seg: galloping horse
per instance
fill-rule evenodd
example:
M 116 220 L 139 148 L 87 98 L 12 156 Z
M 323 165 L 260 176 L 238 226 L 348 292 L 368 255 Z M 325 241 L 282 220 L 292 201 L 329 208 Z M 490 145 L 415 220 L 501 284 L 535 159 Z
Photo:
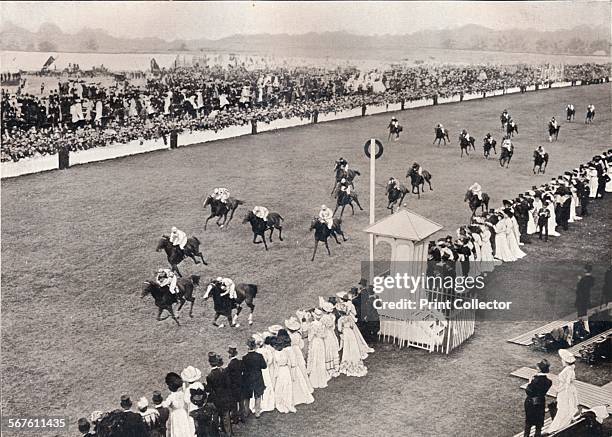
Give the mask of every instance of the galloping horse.
M 504 131 L 507 129 L 507 125 L 509 118 L 509 114 L 503 112 L 500 116 L 501 126 L 501 130 Z
M 230 223 L 238 206 L 243 204 L 244 202 L 233 197 L 229 197 L 226 203 L 214 198 L 210 195 L 206 197 L 203 206 L 204 210 L 209 204 L 211 208 L 211 215 L 205 220 L 204 230 L 206 230 L 208 221 L 214 217 L 218 217 L 216 224 L 221 228 Z M 230 214 L 229 220 L 228 217 L 229 212 Z M 219 222 L 223 219 L 223 223 Z
M 475 150 L 475 138 L 469 135 L 469 139 L 466 139 L 463 135 L 459 135 L 459 140 L 461 151 L 461 157 L 463 157 L 463 153 L 465 150 L 466 155 L 469 156 L 468 150 L 469 148 L 470 147 Z
M 343 178 L 354 188 L 354 182 L 355 177 L 360 175 L 360 171 L 351 169 L 344 170 L 339 163 L 336 163 L 335 170 L 334 168 L 335 174 L 335 179 L 333 188 L 331 192 L 332 196 L 337 186 Z
M 593 109 L 592 111 L 590 107 L 588 109 L 587 107 L 587 111 L 585 119 L 585 124 L 591 124 L 594 119 L 595 115 L 595 111 Z
M 388 199 L 388 204 L 387 209 L 391 210 L 391 213 L 393 213 L 393 209 L 396 205 L 401 206 L 403 202 L 404 198 L 409 192 L 406 186 L 400 183 L 396 184 L 387 184 L 386 192 Z
M 576 111 L 574 107 L 573 109 L 567 106 L 566 111 L 566 119 L 569 123 L 570 122 L 575 119 L 575 115 Z
M 318 245 L 319 242 L 323 242 L 328 251 L 328 255 L 331 256 L 331 254 L 327 240 L 331 236 L 334 238 L 337 244 L 341 244 L 336 235 L 341 235 L 344 241 L 348 241 L 341 228 L 342 220 L 334 218 L 332 228 L 328 228 L 327 224 L 322 222 L 316 217 L 312 220 L 309 230 L 310 231 L 314 230 L 315 245 L 311 261 L 314 261 Z
M 193 317 L 193 306 L 195 301 L 194 288 L 199 285 L 200 276 L 196 275 L 192 275 L 188 278 L 178 278 L 177 283 L 178 293 L 175 294 L 171 293 L 168 286 L 161 287 L 155 280 L 145 280 L 141 298 L 144 298 L 147 294 L 151 294 L 155 300 L 155 304 L 158 308 L 158 313 L 157 320 L 160 321 L 170 317 L 180 326 L 178 319 L 180 312 L 186 301 L 191 303 L 189 314 L 190 317 Z M 176 316 L 173 310 L 173 304 L 179 303 Z M 161 316 L 165 309 L 170 315 L 163 318 Z
M 488 194 L 483 192 L 482 195 L 482 200 L 475 194 L 470 190 L 468 190 L 464 198 L 464 202 L 468 201 L 470 209 L 472 212 L 472 217 L 474 216 L 478 208 L 481 208 L 482 213 L 486 212 L 489 207 L 489 202 L 490 198 Z
M 403 130 L 403 127 L 400 125 L 394 126 L 396 125 L 390 124 L 388 128 L 389 128 L 388 142 L 390 140 L 393 135 L 396 141 L 400 140 L 399 139 L 400 134 Z
M 436 127 L 434 130 L 435 134 L 435 138 L 432 144 L 435 144 L 437 140 L 438 147 L 440 145 L 440 141 L 444 141 L 445 146 L 448 139 L 449 144 L 450 142 L 449 133 L 448 129 Z
M 235 289 L 237 297 L 236 299 L 231 299 L 228 292 L 221 288 L 223 284 L 215 279 L 211 279 L 203 296 L 206 301 L 212 293 L 215 316 L 213 321 L 213 325 L 222 328 L 223 324 L 217 324 L 217 321 L 220 316 L 226 316 L 231 327 L 238 327 L 241 325 L 237 321 L 238 317 L 242 310 L 242 304 L 245 303 L 250 309 L 248 320 L 249 325 L 253 324 L 254 300 L 258 290 L 258 286 L 254 284 L 239 283 L 235 285 Z M 236 313 L 232 318 L 232 312 L 235 307 Z
M 359 202 L 357 195 L 354 193 L 348 195 L 345 191 L 339 190 L 336 196 L 337 200 L 335 210 L 334 208 L 333 216 L 341 206 L 341 212 L 340 217 L 342 217 L 344 209 L 347 205 L 351 207 L 352 211 L 352 215 L 354 215 L 354 211 L 353 202 L 355 202 L 360 209 L 363 210 Z
M 518 124 L 516 124 L 513 120 L 508 123 L 507 124 L 507 128 L 506 132 L 511 138 L 514 134 L 514 133 L 518 134 L 519 133 L 518 128 Z
M 550 122 L 549 124 L 549 129 L 548 127 L 549 137 L 549 142 L 552 141 L 553 136 L 555 140 L 556 141 L 557 141 L 559 132 L 561 126 L 559 125 L 558 124 L 555 128 Z
M 544 153 L 544 155 L 542 155 L 536 151 L 534 151 L 534 162 L 533 173 L 536 174 L 536 170 L 535 172 L 536 167 L 538 167 L 538 174 L 540 173 L 544 174 L 546 169 L 549 158 L 549 157 L 548 153 Z
M 512 143 L 509 148 L 507 147 L 502 147 L 499 161 L 501 167 L 505 167 L 508 168 L 513 155 L 514 150 L 514 146 Z
M 497 154 L 496 147 L 496 140 L 493 140 L 493 139 L 489 142 L 485 139 L 483 143 L 484 156 L 487 160 L 490 156 L 490 150 L 493 149 L 495 153 L 496 154 Z
M 424 183 L 427 182 L 431 192 L 433 189 L 431 183 L 432 176 L 427 170 L 423 169 L 422 171 L 422 175 L 419 175 L 417 171 L 413 168 L 410 168 L 406 174 L 406 178 L 410 178 L 412 187 L 411 192 L 413 195 L 415 192 L 415 188 L 419 200 L 420 198 L 420 192 L 424 192 Z
M 253 243 L 260 244 L 261 242 L 257 241 L 257 236 L 261 236 L 265 249 L 268 250 L 265 234 L 265 231 L 270 230 L 269 239 L 272 243 L 272 236 L 274 229 L 278 229 L 280 241 L 283 241 L 282 234 L 282 226 L 281 224 L 284 219 L 280 214 L 273 212 L 269 213 L 265 222 L 262 218 L 256 216 L 253 211 L 249 211 L 243 220 L 243 224 L 250 223 L 253 231 Z
M 199 249 L 200 241 L 195 237 L 188 238 L 184 251 L 180 247 L 174 245 L 170 242 L 170 238 L 166 235 L 162 235 L 155 250 L 158 252 L 163 249 L 166 253 L 168 261 L 172 269 L 178 276 L 182 276 L 177 266 L 187 257 L 190 257 L 196 265 L 200 262 L 195 257 L 199 257 L 204 265 L 208 265 Z

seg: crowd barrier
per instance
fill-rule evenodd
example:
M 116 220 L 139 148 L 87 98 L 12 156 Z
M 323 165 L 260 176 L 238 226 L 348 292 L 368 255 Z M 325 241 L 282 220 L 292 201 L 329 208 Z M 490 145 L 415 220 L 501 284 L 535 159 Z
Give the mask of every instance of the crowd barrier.
M 232 138 L 258 133 L 299 126 L 308 124 L 325 122 L 363 116 L 364 107 L 357 108 L 324 114 L 318 114 L 317 118 L 292 118 L 275 120 L 269 123 L 258 122 L 255 130 L 251 124 L 232 126 L 216 131 L 196 131 L 179 133 L 177 137 L 177 145 L 181 147 Z M 69 153 L 70 165 L 75 165 L 112 159 L 159 150 L 170 149 L 170 138 L 160 139 L 151 140 L 136 140 L 126 144 L 117 144 Z M 0 166 L 0 177 L 4 179 L 34 173 L 59 169 L 59 163 L 58 154 L 21 159 L 17 162 L 3 162 Z M 411 101 L 404 101 L 403 106 L 404 110 L 423 107 L 518 93 L 522 91 L 519 87 L 515 87 L 484 93 L 467 93 L 462 96 L 456 95 L 449 97 L 428 98 Z M 402 103 L 389 103 L 376 105 L 367 105 L 365 109 L 365 115 L 371 115 L 402 110 Z M 572 86 L 571 82 L 557 82 L 550 85 L 543 85 L 537 88 L 534 84 L 525 88 L 527 92 L 538 89 L 559 88 Z M 577 81 L 575 85 L 581 85 L 582 81 Z

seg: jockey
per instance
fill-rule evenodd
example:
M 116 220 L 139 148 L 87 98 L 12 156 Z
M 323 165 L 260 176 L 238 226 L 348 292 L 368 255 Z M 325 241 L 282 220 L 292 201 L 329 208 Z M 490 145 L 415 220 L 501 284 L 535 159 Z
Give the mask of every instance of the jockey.
M 480 199 L 478 200 L 482 200 L 482 190 L 480 185 L 476 182 L 469 188 L 469 192 L 470 191 Z
M 573 104 L 569 104 L 566 106 L 566 110 L 573 111 L 574 111 L 574 106 Z
M 330 229 L 331 230 L 333 226 L 333 214 L 332 210 L 327 207 L 325 206 L 327 205 L 322 205 L 318 216 L 320 221 L 321 222 L 326 224 L 329 230 Z
M 506 135 L 505 137 L 504 135 L 504 139 L 502 143 L 502 148 L 505 148 L 509 150 L 509 152 L 512 148 L 512 142 L 509 136 L 510 135 Z
M 346 192 L 346 194 L 350 196 L 352 191 L 351 184 L 344 178 L 342 178 L 339 184 L 339 188 L 341 192 Z
M 338 168 L 345 171 L 348 169 L 348 161 L 346 160 L 342 157 L 340 157 L 340 159 L 336 161 L 336 164 L 337 168 Z
M 420 176 L 422 176 L 422 167 L 416 162 L 415 161 L 412 165 L 412 169 Z
M 543 158 L 546 153 L 545 150 L 542 145 L 539 145 L 536 150 L 536 152 L 542 156 Z
M 395 177 L 391 177 L 388 182 L 387 184 L 390 190 L 391 189 L 392 189 L 399 186 L 399 182 Z
M 444 129 L 444 128 L 442 124 L 440 123 L 438 123 L 436 127 L 436 128 L 441 130 L 442 132 Z
M 388 129 L 393 129 L 397 130 L 398 126 L 399 128 L 399 123 L 396 117 L 392 117 L 388 127 L 390 128 Z
M 492 143 L 493 139 L 491 133 L 487 133 L 484 139 L 485 143 L 490 144 Z
M 266 221 L 269 213 L 269 211 L 266 207 L 260 206 L 255 206 L 252 211 L 255 215 L 256 216 Z
M 501 120 L 504 120 L 504 118 L 507 122 L 510 118 L 510 117 L 508 113 L 507 109 L 504 109 L 500 117 Z
M 235 284 L 232 279 L 229 278 L 217 277 L 216 280 L 221 286 L 221 288 L 224 292 L 219 296 L 224 296 L 229 293 L 229 298 L 234 300 L 237 299 L 237 294 L 235 288 Z
M 558 126 L 557 122 L 554 116 L 550 119 L 549 126 L 550 126 L 556 130 Z
M 212 197 L 217 200 L 221 201 L 223 203 L 227 203 L 227 201 L 230 196 L 230 191 L 226 188 L 222 187 L 218 187 L 213 190 Z
M 168 286 L 170 293 L 175 294 L 179 292 L 177 285 L 177 278 L 173 271 L 169 269 L 162 269 L 160 268 L 157 273 L 156 278 L 156 282 L 162 287 Z
M 461 133 L 461 135 L 465 140 L 469 142 L 470 135 L 466 129 L 463 129 Z
M 175 227 L 172 227 L 171 232 L 169 239 L 173 246 L 179 246 L 181 250 L 184 250 L 187 242 L 187 238 L 186 233 L 182 231 Z

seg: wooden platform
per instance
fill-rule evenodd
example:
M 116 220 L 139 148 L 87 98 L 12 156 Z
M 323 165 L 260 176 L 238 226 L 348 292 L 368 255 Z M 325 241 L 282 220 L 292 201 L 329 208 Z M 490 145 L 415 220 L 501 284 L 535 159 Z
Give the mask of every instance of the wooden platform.
M 513 343 L 526 346 L 531 345 L 533 337 L 537 334 L 544 334 L 549 333 L 554 329 L 561 328 L 577 320 L 577 314 L 575 311 L 574 313 L 540 327 L 506 341 Z M 594 307 L 587 311 L 587 317 L 593 313 L 602 311 L 612 308 L 612 303 L 608 303 L 607 305 Z
M 595 342 L 598 340 L 606 338 L 607 336 L 612 334 L 612 329 L 610 329 L 600 334 L 594 336 L 582 342 L 576 344 L 567 350 L 570 352 L 575 355 L 577 355 L 579 351 L 582 347 L 586 346 Z
M 608 388 L 600 387 L 580 381 L 576 380 L 575 384 L 578 394 L 578 404 L 588 408 L 604 405 L 612 406 L 612 392 Z M 530 380 L 537 372 L 537 370 L 526 367 L 522 367 L 511 373 L 511 375 L 520 378 Z M 548 374 L 549 379 L 554 383 L 548 393 L 549 396 L 556 397 L 558 384 L 558 376 L 554 374 Z M 526 389 L 527 383 L 521 386 L 522 389 Z M 610 412 L 612 407 L 607 407 Z
M 552 421 L 553 420 L 549 417 L 547 417 L 544 422 L 543 428 L 542 429 L 544 430 L 549 426 Z M 531 428 L 530 437 L 536 436 L 535 435 L 535 427 L 533 427 Z M 513 436 L 514 437 L 523 437 L 524 431 L 522 431 Z M 547 412 L 548 414 L 548 409 Z

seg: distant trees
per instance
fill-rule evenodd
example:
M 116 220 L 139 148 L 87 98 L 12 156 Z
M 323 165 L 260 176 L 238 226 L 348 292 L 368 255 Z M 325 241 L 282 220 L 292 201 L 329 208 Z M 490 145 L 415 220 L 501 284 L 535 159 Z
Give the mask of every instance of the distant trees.
M 99 47 L 97 42 L 94 37 L 90 37 L 85 41 L 84 46 L 84 48 L 89 51 L 97 51 Z
M 43 40 L 38 43 L 38 51 L 43 52 L 53 52 L 57 51 L 57 46 L 54 42 L 47 40 Z

